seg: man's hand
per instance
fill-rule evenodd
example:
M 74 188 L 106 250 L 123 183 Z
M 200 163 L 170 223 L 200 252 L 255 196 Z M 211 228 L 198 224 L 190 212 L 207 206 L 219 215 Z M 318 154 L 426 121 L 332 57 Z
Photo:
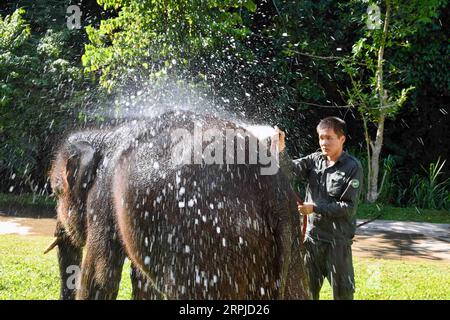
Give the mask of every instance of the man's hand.
M 282 153 L 281 152 L 285 149 L 285 133 L 277 127 L 275 127 L 276 131 L 276 135 L 272 137 L 272 141 L 278 141 L 278 152 Z
M 308 215 L 312 213 L 313 213 L 314 207 L 314 203 L 306 202 L 305 201 L 302 205 L 298 205 L 298 211 L 303 215 Z

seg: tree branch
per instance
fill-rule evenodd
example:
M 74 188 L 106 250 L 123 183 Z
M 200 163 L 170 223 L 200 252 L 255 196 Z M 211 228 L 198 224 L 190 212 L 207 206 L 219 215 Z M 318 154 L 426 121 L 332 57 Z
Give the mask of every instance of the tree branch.
M 296 103 L 299 103 L 313 106 L 317 107 L 326 108 L 342 108 L 347 109 L 355 107 L 354 105 L 336 106 L 328 105 L 324 105 L 312 103 L 307 102 L 303 101 L 299 101 Z

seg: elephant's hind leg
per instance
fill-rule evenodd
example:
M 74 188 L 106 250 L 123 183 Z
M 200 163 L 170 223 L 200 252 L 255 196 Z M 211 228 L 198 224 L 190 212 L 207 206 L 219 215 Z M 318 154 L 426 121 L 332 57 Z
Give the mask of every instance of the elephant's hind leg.
M 164 295 L 156 289 L 146 275 L 135 266 L 132 263 L 131 270 L 132 296 L 132 300 L 161 300 L 165 299 Z

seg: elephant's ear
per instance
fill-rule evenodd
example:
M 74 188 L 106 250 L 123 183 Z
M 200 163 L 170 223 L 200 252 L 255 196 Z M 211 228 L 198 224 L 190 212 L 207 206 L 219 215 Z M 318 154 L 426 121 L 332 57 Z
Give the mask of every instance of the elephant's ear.
M 73 197 L 81 200 L 82 195 L 89 189 L 95 179 L 96 172 L 99 164 L 100 156 L 93 146 L 88 141 L 79 141 L 72 143 L 69 147 L 69 156 L 66 164 L 66 168 L 68 187 L 71 192 Z

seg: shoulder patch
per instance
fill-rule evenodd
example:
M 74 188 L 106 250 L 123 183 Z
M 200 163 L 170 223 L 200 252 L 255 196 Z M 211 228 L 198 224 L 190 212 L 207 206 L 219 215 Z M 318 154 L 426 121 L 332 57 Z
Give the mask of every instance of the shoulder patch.
M 355 189 L 357 189 L 359 187 L 360 183 L 358 179 L 352 179 L 350 182 L 351 186 Z

